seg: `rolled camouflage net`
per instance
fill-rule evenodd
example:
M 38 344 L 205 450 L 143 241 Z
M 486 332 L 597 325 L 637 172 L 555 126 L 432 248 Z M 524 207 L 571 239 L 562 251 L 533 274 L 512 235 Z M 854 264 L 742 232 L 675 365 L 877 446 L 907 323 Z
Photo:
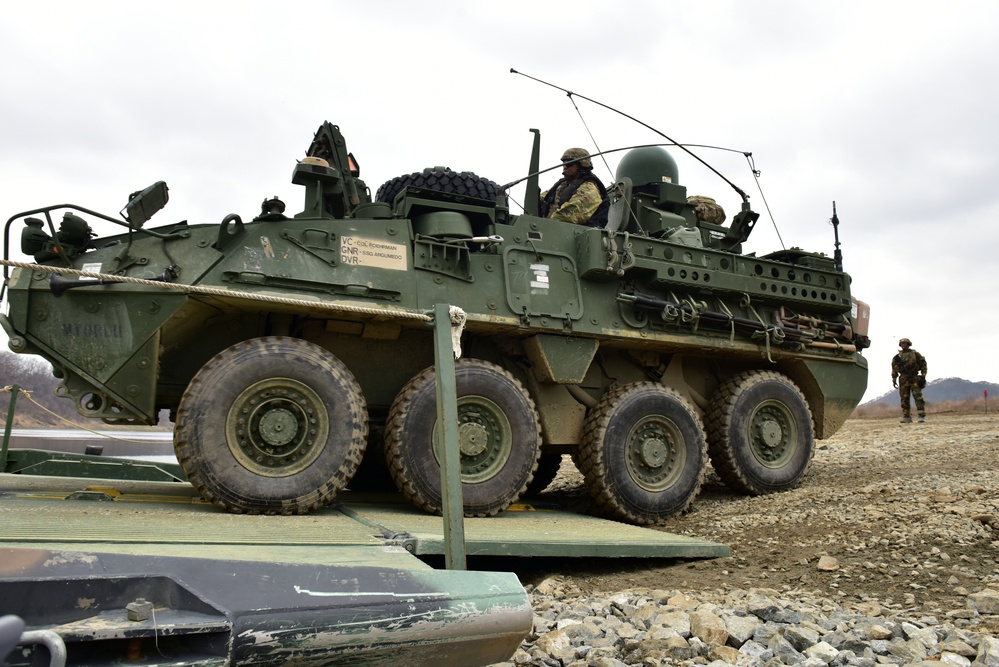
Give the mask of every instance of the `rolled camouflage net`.
M 687 202 L 695 206 L 695 214 L 698 220 L 711 224 L 722 225 L 725 220 L 725 213 L 723 208 L 712 198 L 704 196 L 691 196 L 687 198 Z

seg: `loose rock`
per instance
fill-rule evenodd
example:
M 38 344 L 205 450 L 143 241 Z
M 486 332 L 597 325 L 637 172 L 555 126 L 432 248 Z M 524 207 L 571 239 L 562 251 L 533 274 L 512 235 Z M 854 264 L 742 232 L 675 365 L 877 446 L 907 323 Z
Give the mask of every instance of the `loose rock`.
M 896 420 L 850 420 L 838 434 L 820 444 L 811 468 L 799 489 L 755 498 L 734 494 L 711 473 L 691 512 L 670 520 L 663 530 L 728 544 L 734 552 L 731 558 L 683 562 L 634 559 L 582 563 L 561 558 L 550 572 L 543 568 L 519 572 L 535 607 L 534 631 L 507 665 L 566 667 L 655 667 L 663 664 L 690 667 L 878 667 L 999 667 L 999 538 L 993 517 L 999 517 L 999 415 L 935 415 L 917 430 Z M 577 472 L 567 456 L 545 499 L 596 513 Z

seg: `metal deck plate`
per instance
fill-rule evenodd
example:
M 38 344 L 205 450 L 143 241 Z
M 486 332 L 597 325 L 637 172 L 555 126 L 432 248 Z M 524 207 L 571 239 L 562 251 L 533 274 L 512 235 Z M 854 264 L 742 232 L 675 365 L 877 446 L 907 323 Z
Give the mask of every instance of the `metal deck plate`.
M 731 555 L 730 547 L 700 539 L 579 514 L 527 505 L 516 505 L 492 518 L 464 518 L 466 554 L 472 556 L 636 557 L 681 558 L 726 557 Z M 346 506 L 365 520 L 408 534 L 413 537 L 418 555 L 442 555 L 444 551 L 442 520 L 407 504 L 393 503 L 366 504 L 350 502 Z
M 419 569 L 428 567 L 412 555 L 436 555 L 444 553 L 443 524 L 441 517 L 429 515 L 401 500 L 399 496 L 364 496 L 345 493 L 335 505 L 307 516 L 253 516 L 228 514 L 201 500 L 188 483 L 129 482 L 0 474 L 0 546 L 41 548 L 115 553 L 205 557 L 276 562 L 383 563 Z M 731 554 L 729 547 L 708 541 L 552 509 L 519 505 L 495 517 L 464 519 L 467 556 L 644 557 L 667 558 L 725 557 Z

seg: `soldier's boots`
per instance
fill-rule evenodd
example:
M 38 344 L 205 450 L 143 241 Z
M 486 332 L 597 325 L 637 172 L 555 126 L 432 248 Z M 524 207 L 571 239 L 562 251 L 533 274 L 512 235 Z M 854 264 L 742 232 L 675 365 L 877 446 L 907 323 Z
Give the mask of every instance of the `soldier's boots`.
M 917 422 L 920 423 L 924 423 L 925 421 L 925 416 L 923 415 L 919 415 L 917 419 Z
M 912 423 L 912 419 L 910 416 L 906 415 L 900 420 L 900 423 Z

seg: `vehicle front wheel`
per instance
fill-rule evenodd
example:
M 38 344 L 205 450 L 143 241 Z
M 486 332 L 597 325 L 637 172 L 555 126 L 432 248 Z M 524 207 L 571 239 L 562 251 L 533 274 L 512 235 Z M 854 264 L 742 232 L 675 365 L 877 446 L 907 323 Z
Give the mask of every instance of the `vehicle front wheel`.
M 191 380 L 180 401 L 175 430 L 175 453 L 190 481 L 205 499 L 233 513 L 264 514 L 303 514 L 328 504 L 347 484 L 359 466 L 367 441 L 367 410 L 360 387 L 347 367 L 329 352 L 303 340 L 281 337 L 268 337 L 244 341 L 222 351 L 206 363 Z

